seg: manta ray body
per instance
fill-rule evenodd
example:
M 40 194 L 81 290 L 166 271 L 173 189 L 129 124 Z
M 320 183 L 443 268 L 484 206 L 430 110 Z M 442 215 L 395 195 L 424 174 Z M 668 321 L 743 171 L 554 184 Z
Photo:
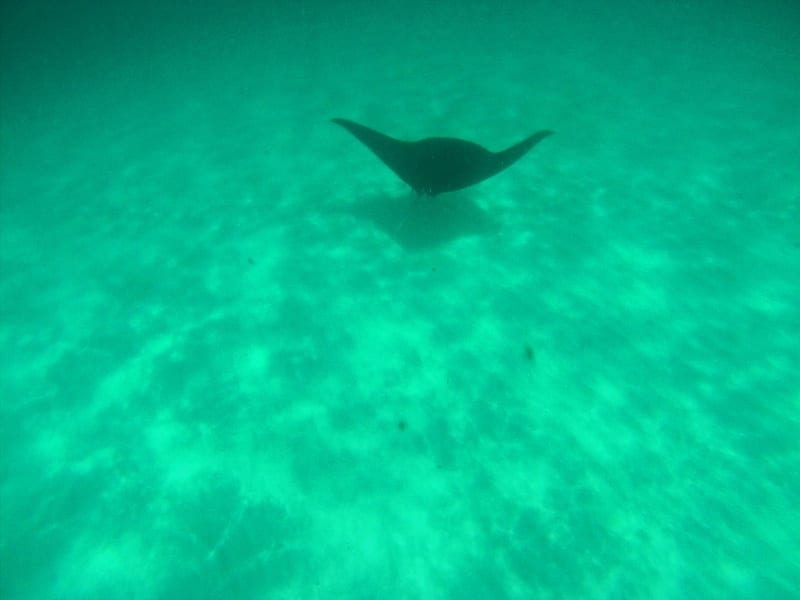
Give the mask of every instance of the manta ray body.
M 477 184 L 497 174 L 511 166 L 542 140 L 553 133 L 548 130 L 539 131 L 506 149 L 498 152 L 492 152 L 474 142 L 448 137 L 433 137 L 415 141 L 399 140 L 347 119 L 336 118 L 332 121 L 347 130 L 371 151 L 402 180 L 406 183 L 419 195 L 435 196 L 442 193 L 454 191 Z

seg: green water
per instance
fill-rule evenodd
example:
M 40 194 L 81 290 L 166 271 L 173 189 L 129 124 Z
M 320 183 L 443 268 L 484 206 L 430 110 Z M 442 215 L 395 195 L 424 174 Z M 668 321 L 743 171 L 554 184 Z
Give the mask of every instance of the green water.
M 0 593 L 2 599 L 204 598 L 433 599 L 787 599 L 800 597 L 800 7 L 796 2 L 448 2 L 2 3 L 0 23 Z M 328 121 L 334 116 L 352 119 L 404 140 L 450 135 L 500 150 L 539 129 L 556 131 L 513 167 L 476 187 L 420 200 L 351 136 Z

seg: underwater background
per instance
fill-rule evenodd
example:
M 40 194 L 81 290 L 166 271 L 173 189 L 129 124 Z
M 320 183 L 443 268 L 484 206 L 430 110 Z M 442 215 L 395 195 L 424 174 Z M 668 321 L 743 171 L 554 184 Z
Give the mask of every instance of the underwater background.
M 787 599 L 800 597 L 800 37 L 800 3 L 792 0 L 637 2 L 476 1 L 48 2 L 2 2 L 0 21 L 0 598 L 13 599 L 205 598 L 466 599 L 658 598 Z M 404 140 L 452 135 L 498 151 L 543 128 L 556 132 L 507 171 L 472 188 L 431 198 L 420 198 L 345 131 L 330 123 L 335 116 L 352 119 Z

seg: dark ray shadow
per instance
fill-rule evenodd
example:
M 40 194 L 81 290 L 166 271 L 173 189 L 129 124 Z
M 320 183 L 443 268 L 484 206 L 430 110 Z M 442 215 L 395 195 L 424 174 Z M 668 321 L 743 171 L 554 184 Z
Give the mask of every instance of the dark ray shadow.
M 446 244 L 461 238 L 485 234 L 498 230 L 498 224 L 482 209 L 463 194 L 455 193 L 431 197 L 418 197 L 413 194 L 393 197 L 380 196 L 358 201 L 354 206 L 344 209 L 346 213 L 370 222 L 396 241 L 404 249 L 411 252 L 429 249 Z

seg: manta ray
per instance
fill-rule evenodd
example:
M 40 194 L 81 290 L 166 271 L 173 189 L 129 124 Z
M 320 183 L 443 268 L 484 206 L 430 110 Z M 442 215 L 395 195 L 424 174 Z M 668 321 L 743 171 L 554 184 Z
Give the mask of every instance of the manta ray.
M 419 195 L 432 196 L 469 187 L 490 178 L 511 166 L 542 140 L 554 132 L 542 129 L 507 149 L 493 153 L 475 142 L 454 138 L 442 137 L 431 137 L 416 141 L 399 140 L 347 119 L 335 118 L 331 121 L 341 126 L 352 134 Z

